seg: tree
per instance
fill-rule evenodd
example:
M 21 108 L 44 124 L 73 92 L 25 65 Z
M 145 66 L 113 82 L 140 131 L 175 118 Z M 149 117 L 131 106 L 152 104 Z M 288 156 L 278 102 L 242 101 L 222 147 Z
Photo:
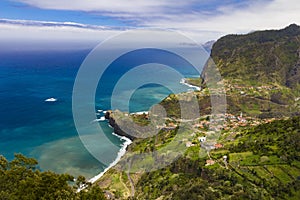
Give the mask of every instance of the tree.
M 76 183 L 79 186 L 84 184 L 88 187 L 80 192 L 76 192 L 78 187 L 72 187 L 69 183 L 74 181 L 74 177 L 68 174 L 57 174 L 53 172 L 49 171 L 42 172 L 37 170 L 37 166 L 38 162 L 32 158 L 28 158 L 20 154 L 15 154 L 15 158 L 9 162 L 5 157 L 0 155 L 0 199 L 10 199 L 20 199 L 29 200 L 46 199 L 55 200 L 59 199 L 64 200 L 69 199 L 96 200 L 100 200 L 105 199 L 103 192 L 100 188 L 96 186 L 92 186 L 87 182 L 83 176 L 78 176 Z

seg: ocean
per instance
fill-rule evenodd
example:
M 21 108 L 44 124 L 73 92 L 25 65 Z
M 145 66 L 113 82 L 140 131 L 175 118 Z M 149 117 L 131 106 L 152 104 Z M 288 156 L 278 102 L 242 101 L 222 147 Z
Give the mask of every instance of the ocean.
M 59 173 L 68 173 L 75 176 L 82 175 L 91 178 L 103 171 L 107 166 L 96 159 L 89 153 L 81 142 L 79 138 L 74 124 L 72 112 L 72 94 L 74 82 L 78 71 L 83 61 L 90 51 L 88 48 L 87 50 L 41 51 L 20 51 L 0 52 L 0 153 L 10 160 L 14 158 L 14 153 L 19 153 L 38 159 L 40 170 L 52 170 Z M 106 71 L 102 82 L 109 83 L 99 85 L 99 90 L 97 90 L 95 101 L 96 103 L 95 112 L 99 118 L 103 117 L 103 111 L 111 109 L 110 100 L 113 87 L 125 71 L 126 62 L 132 62 L 128 57 L 125 59 L 120 59 L 111 66 L 111 69 Z M 137 89 L 133 94 L 130 100 L 130 104 L 127 111 L 132 112 L 146 111 L 154 104 L 159 102 L 172 92 L 167 88 L 162 85 L 156 84 L 146 84 Z M 112 130 L 108 125 L 106 121 L 99 121 L 99 122 L 107 137 L 120 150 L 125 141 L 112 134 Z M 194 76 L 198 75 L 196 71 L 192 69 L 177 63 L 175 67 L 186 77 Z M 108 146 L 101 141 L 97 141 L 100 149 L 107 153 L 112 162 L 116 159 L 118 152 L 114 151 L 110 152 Z M 173 83 L 180 93 L 186 91 L 190 88 L 183 84 L 179 80 Z M 54 98 L 58 101 L 44 101 L 50 98 Z M 122 99 L 118 99 L 118 104 L 123 105 Z M 140 57 L 131 57 L 136 60 L 143 59 Z M 126 93 L 126 86 L 122 92 Z

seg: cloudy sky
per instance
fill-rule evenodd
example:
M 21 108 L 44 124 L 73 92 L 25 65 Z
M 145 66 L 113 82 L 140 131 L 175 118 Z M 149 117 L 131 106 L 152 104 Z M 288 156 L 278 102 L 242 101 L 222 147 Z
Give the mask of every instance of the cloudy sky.
M 186 0 L 182 1 L 170 0 L 56 0 L 1 0 L 0 5 L 0 40 L 8 42 L 21 40 L 30 42 L 34 41 L 57 40 L 83 41 L 91 44 L 96 41 L 100 41 L 112 35 L 128 29 L 143 28 L 147 27 L 164 28 L 176 30 L 186 34 L 195 40 L 201 43 L 211 40 L 215 40 L 224 35 L 232 33 L 247 33 L 254 30 L 277 29 L 285 27 L 292 23 L 300 24 L 300 5 L 299 0 Z

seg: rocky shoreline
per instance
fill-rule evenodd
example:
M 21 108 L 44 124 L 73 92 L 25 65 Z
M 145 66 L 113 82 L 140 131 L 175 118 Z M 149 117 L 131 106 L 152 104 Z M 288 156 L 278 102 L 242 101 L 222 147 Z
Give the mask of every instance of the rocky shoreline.
M 130 139 L 132 141 L 137 138 L 135 137 L 131 135 L 130 135 L 122 130 L 115 121 L 115 120 L 112 115 L 112 111 L 107 111 L 105 114 L 105 119 L 107 119 L 109 123 L 109 124 L 113 129 L 115 134 L 120 135 L 118 136 L 123 136 Z

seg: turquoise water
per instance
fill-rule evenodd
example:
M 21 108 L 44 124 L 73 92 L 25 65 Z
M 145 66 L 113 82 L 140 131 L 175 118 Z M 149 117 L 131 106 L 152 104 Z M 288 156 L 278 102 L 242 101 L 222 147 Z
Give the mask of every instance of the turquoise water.
M 12 160 L 14 152 L 21 153 L 38 159 L 41 170 L 53 170 L 60 173 L 69 173 L 76 176 L 80 174 L 90 178 L 104 170 L 107 166 L 101 163 L 92 156 L 81 143 L 74 125 L 72 114 L 72 91 L 75 78 L 78 70 L 83 60 L 89 52 L 89 50 L 82 51 L 54 51 L 50 52 L 46 51 L 38 52 L 0 52 L 0 149 L 0 153 Z M 160 85 L 151 84 L 143 86 L 133 94 L 128 111 L 133 112 L 147 110 L 152 105 L 159 102 L 169 94 L 170 90 Z M 101 84 L 96 96 L 96 104 L 95 113 L 97 109 L 105 110 L 111 109 L 109 102 L 110 102 L 111 90 L 121 74 L 126 72 L 122 66 L 127 62 L 133 63 L 128 59 L 121 59 L 111 66 L 111 70 L 107 70 L 104 79 L 99 80 L 108 84 Z M 105 121 L 100 123 L 106 135 L 114 145 L 120 148 L 124 142 L 111 134 L 112 130 Z M 98 141 L 99 148 L 108 153 L 109 157 L 112 161 L 117 157 L 117 151 L 109 152 L 109 146 Z M 178 82 L 173 82 L 180 92 L 189 89 L 185 86 L 180 84 L 178 79 Z M 195 71 L 182 68 L 185 75 L 190 76 L 195 75 Z M 45 99 L 52 98 L 56 98 L 57 102 L 45 102 Z M 99 117 L 104 116 L 100 112 Z M 136 60 L 136 56 L 131 58 Z M 178 68 L 183 67 L 178 64 Z

